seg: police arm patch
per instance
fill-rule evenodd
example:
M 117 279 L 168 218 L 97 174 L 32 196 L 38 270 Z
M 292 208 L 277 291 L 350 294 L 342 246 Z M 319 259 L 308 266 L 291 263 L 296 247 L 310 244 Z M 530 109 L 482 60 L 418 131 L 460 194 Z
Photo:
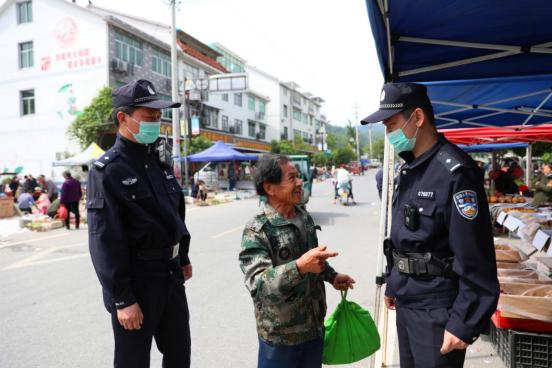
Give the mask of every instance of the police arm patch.
M 456 207 L 461 216 L 469 220 L 472 220 L 476 218 L 478 214 L 478 208 L 477 195 L 474 191 L 470 190 L 464 190 L 454 194 L 453 197 Z

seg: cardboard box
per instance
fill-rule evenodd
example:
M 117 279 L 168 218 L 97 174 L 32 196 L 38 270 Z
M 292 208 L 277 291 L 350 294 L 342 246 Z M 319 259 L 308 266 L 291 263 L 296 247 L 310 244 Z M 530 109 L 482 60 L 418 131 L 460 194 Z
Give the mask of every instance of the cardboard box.
M 14 199 L 10 197 L 5 197 L 7 198 L 1 198 L 0 201 L 0 218 L 6 218 L 11 217 L 15 215 L 14 206 Z

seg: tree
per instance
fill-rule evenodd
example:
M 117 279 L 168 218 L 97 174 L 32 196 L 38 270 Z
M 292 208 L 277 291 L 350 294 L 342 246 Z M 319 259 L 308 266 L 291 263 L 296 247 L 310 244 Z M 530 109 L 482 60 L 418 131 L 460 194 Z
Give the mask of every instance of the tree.
M 293 155 L 298 154 L 298 151 L 295 146 L 294 143 L 288 140 L 284 140 L 280 141 L 273 140 L 271 143 L 271 152 L 277 154 L 289 155 Z
M 354 150 L 349 146 L 344 147 L 340 148 L 333 152 L 332 157 L 334 165 L 347 164 L 356 158 L 356 154 Z
M 71 124 L 68 129 L 67 133 L 72 139 L 76 139 L 83 149 L 87 147 L 92 143 L 96 141 L 100 133 L 110 130 L 114 126 L 111 121 L 112 101 L 111 94 L 113 90 L 109 87 L 103 87 L 89 105 L 85 107 L 83 111 Z
M 202 151 L 212 146 L 214 143 L 208 139 L 202 136 L 196 136 L 191 138 L 190 150 L 189 154 L 194 154 Z
M 384 138 L 381 138 L 374 140 L 372 144 L 373 157 L 370 158 L 376 158 L 380 160 L 381 161 L 383 160 L 384 152 L 384 148 L 385 142 Z M 371 153 L 370 152 L 369 145 L 364 146 L 364 152 L 367 154 Z
M 550 158 L 552 154 L 552 143 L 546 142 L 536 142 L 532 144 L 532 157 Z M 522 157 L 526 156 L 526 148 L 514 148 L 513 151 L 516 155 Z
M 315 166 L 320 167 L 327 166 L 330 162 L 330 160 L 331 158 L 323 152 L 316 152 L 312 157 L 312 161 Z

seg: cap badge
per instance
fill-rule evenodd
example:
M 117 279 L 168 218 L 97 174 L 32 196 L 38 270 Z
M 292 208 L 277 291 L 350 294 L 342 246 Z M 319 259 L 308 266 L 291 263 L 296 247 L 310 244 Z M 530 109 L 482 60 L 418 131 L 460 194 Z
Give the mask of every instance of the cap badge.
M 131 186 L 135 184 L 138 180 L 136 177 L 129 177 L 127 178 L 122 180 L 122 184 L 125 186 Z
M 380 98 L 380 102 L 383 102 L 385 98 L 385 90 L 382 90 Z
M 151 95 L 155 95 L 155 91 L 148 85 L 147 87 L 148 91 Z

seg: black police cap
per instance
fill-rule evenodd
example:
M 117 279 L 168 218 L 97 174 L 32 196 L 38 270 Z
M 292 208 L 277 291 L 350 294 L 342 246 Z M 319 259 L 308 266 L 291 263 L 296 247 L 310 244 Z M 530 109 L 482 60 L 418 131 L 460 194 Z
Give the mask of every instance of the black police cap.
M 410 108 L 426 108 L 431 107 L 431 103 L 427 95 L 427 89 L 425 85 L 412 83 L 388 83 L 383 86 L 380 99 L 380 109 L 360 121 L 362 125 L 380 122 L 398 113 L 406 110 Z
M 118 88 L 112 93 L 113 103 L 113 108 L 126 107 L 132 106 L 133 107 L 146 107 L 155 109 L 176 108 L 180 107 L 181 103 L 177 102 L 162 100 L 160 98 L 151 82 L 146 80 L 136 80 Z

